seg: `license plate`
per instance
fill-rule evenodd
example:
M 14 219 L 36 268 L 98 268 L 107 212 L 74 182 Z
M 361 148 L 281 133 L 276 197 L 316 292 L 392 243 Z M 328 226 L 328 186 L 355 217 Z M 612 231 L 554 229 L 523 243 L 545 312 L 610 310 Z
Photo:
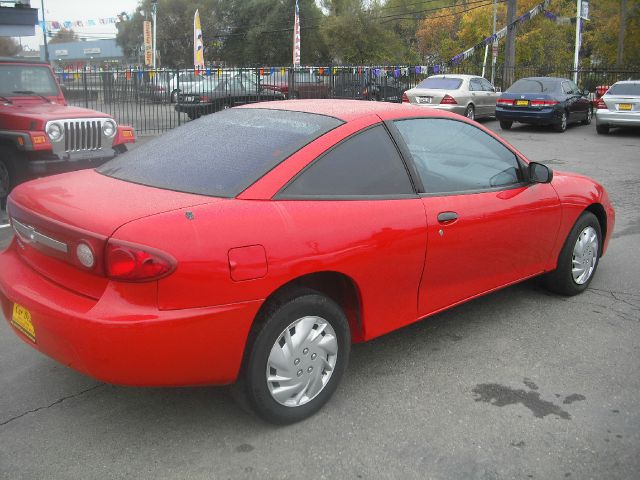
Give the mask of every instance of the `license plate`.
M 431 104 L 433 99 L 433 97 L 418 97 L 418 103 L 425 104 Z
M 36 336 L 35 329 L 32 323 L 31 316 L 30 312 L 27 309 L 16 303 L 13 307 L 13 313 L 11 322 L 13 325 L 15 327 L 27 336 L 31 341 L 36 342 Z
M 195 97 L 193 96 L 186 96 L 185 98 L 184 96 L 184 101 L 187 102 L 193 102 L 195 101 Z
M 527 106 L 529 105 L 529 101 L 527 100 L 517 100 L 516 102 L 516 106 Z
M 623 110 L 628 111 L 632 110 L 632 104 L 624 103 L 618 105 L 619 110 Z

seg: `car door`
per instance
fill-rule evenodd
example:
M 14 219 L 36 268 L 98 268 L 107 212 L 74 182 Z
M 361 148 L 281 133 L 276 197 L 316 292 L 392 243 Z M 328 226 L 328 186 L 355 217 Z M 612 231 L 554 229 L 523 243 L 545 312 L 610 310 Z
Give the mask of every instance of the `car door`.
M 487 102 L 486 93 L 479 78 L 472 78 L 469 82 L 469 87 L 471 99 L 475 106 L 476 117 L 482 117 L 487 115 L 487 109 L 488 105 Z
M 291 245 L 291 249 L 305 248 L 292 258 L 306 257 L 310 271 L 335 271 L 351 277 L 358 286 L 361 305 L 366 306 L 362 314 L 366 320 L 364 337 L 372 338 L 417 320 L 417 294 L 423 267 L 426 248 L 426 219 L 423 205 L 411 182 L 405 164 L 385 127 L 379 123 L 347 138 L 326 152 L 305 168 L 276 195 L 277 208 L 296 238 L 303 241 Z
M 423 192 L 421 196 L 427 216 L 428 238 L 423 277 L 419 288 L 419 311 L 421 315 L 427 315 L 478 295 L 543 272 L 549 260 L 555 241 L 561 213 L 559 199 L 551 184 L 529 184 L 523 163 L 509 148 L 481 129 L 465 122 L 452 119 L 429 118 L 394 121 L 394 126 L 411 155 Z
M 578 87 L 572 82 L 568 80 L 562 81 L 562 90 L 566 97 L 566 105 L 569 113 L 568 120 L 571 122 L 576 122 L 583 119 L 585 117 L 586 111 L 585 105 L 580 101 L 582 97 L 581 96 Z
M 495 116 L 495 112 L 496 102 L 500 95 L 496 90 L 494 86 L 487 79 L 481 78 L 480 80 L 484 90 L 486 98 L 487 106 L 486 115 L 491 116 Z

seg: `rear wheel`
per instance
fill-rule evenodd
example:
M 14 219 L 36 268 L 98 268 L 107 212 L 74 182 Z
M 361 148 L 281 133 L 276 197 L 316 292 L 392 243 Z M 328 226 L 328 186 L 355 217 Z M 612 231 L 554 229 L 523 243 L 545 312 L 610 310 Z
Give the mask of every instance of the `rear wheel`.
M 245 365 L 244 390 L 250 405 L 260 417 L 272 423 L 287 424 L 302 420 L 316 413 L 328 400 L 335 390 L 346 368 L 350 350 L 350 333 L 347 319 L 339 306 L 330 299 L 313 290 L 304 289 L 273 303 L 257 321 L 256 328 Z
M 544 280 L 545 286 L 550 290 L 560 294 L 569 296 L 579 294 L 587 288 L 595 273 L 602 247 L 602 237 L 600 223 L 592 212 L 584 212 L 578 219 L 569 234 L 561 251 L 556 269 L 545 275 Z
M 560 119 L 558 123 L 554 124 L 554 130 L 561 133 L 566 131 L 568 118 L 566 111 L 563 111 Z
M 501 129 L 506 130 L 507 130 L 511 129 L 513 122 L 511 121 L 504 121 L 502 120 L 501 119 L 500 124 Z
M 475 119 L 475 110 L 473 105 L 468 105 L 465 114 L 465 116 L 470 119 L 473 120 Z
M 596 130 L 598 134 L 608 134 L 610 129 L 611 128 L 607 125 L 596 125 Z
M 582 122 L 583 125 L 587 125 L 591 124 L 593 112 L 591 107 L 589 107 L 586 114 L 585 118 Z

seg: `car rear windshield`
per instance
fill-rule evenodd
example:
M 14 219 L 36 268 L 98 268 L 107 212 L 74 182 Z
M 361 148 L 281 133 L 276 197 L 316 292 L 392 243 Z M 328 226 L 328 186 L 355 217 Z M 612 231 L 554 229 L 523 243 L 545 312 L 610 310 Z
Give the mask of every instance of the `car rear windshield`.
M 234 197 L 292 154 L 315 139 L 344 122 L 329 116 L 298 112 L 251 108 L 253 109 L 232 109 L 206 116 L 175 129 L 103 165 L 96 171 L 108 176 L 131 182 L 170 190 L 221 197 Z
M 58 86 L 48 66 L 19 65 L 5 64 L 0 66 L 0 96 L 9 97 L 13 96 L 30 95 L 59 96 Z
M 416 88 L 432 89 L 445 90 L 455 90 L 459 88 L 462 83 L 462 79 L 452 78 L 428 78 L 419 83 Z
M 640 95 L 640 83 L 622 83 L 620 84 L 615 84 L 609 89 L 607 93 L 613 95 L 633 95 L 635 96 Z
M 559 80 L 551 79 L 522 79 L 517 81 L 506 90 L 506 93 L 548 93 L 555 92 L 560 84 Z

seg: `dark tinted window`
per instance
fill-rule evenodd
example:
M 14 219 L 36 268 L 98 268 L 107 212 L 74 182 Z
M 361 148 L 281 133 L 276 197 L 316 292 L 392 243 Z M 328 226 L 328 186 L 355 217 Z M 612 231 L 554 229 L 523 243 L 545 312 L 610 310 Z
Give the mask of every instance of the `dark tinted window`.
M 463 122 L 444 119 L 413 119 L 399 121 L 395 123 L 411 152 L 426 193 L 445 193 L 487 189 L 517 184 L 522 181 L 521 171 L 515 154 L 495 139 L 480 129 Z
M 455 90 L 459 88 L 462 83 L 462 79 L 451 78 L 435 77 L 431 77 L 424 80 L 418 84 L 416 88 L 432 89 L 451 90 Z
M 615 84 L 609 89 L 607 93 L 613 95 L 640 95 L 640 83 L 618 83 L 620 84 Z
M 166 189 L 213 196 L 232 197 L 237 195 L 290 155 L 314 139 L 341 124 L 340 120 L 331 117 L 300 112 L 281 111 L 264 109 L 232 109 L 206 116 L 175 129 L 154 140 L 110 161 L 98 169 L 100 173 L 123 180 Z
M 522 79 L 515 82 L 512 86 L 507 89 L 506 93 L 546 93 L 557 92 L 560 81 L 552 79 Z
M 407 172 L 395 146 L 384 127 L 380 125 L 349 138 L 328 152 L 300 174 L 297 178 L 282 191 L 281 198 L 317 197 L 341 197 L 410 194 L 414 194 Z

